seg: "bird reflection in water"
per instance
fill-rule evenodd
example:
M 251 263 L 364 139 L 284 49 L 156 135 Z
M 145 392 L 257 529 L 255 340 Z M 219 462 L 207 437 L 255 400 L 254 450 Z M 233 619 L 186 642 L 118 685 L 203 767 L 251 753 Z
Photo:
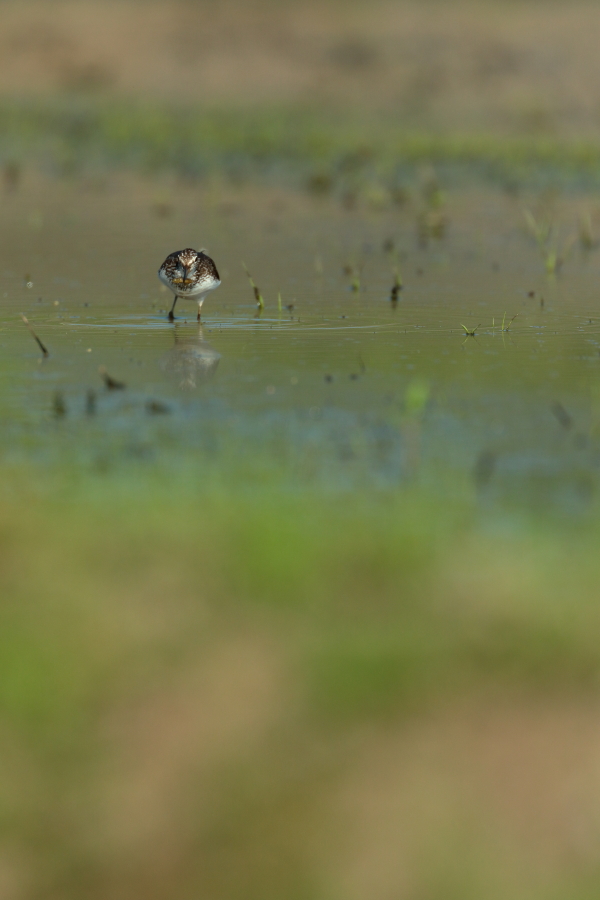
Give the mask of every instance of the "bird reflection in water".
M 221 355 L 204 339 L 202 326 L 198 326 L 192 333 L 187 329 L 183 330 L 179 325 L 174 328 L 174 346 L 160 358 L 159 365 L 167 375 L 177 382 L 181 390 L 195 390 L 199 384 L 211 378 L 217 369 Z

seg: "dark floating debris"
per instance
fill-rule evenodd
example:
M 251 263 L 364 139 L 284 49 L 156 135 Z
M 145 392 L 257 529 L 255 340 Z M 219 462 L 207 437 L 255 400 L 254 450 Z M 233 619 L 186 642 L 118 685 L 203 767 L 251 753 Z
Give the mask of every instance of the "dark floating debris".
M 111 377 L 104 366 L 100 366 L 98 371 L 104 382 L 108 390 L 122 390 L 126 388 L 125 383 L 116 380 Z
M 146 404 L 146 413 L 153 415 L 159 415 L 170 414 L 171 410 L 169 406 L 165 404 L 160 401 L 154 400 L 149 400 Z
M 334 382 L 333 381 L 333 375 L 329 374 L 327 374 L 324 376 L 324 380 L 328 383 Z
M 67 415 L 67 410 L 66 406 L 62 392 L 57 391 L 54 395 L 53 399 L 52 408 L 53 413 L 56 418 L 61 418 Z
M 86 395 L 86 399 L 85 412 L 87 416 L 95 416 L 97 409 L 97 400 L 96 393 L 93 389 L 89 389 Z
M 402 281 L 399 274 L 398 270 L 396 270 L 393 285 L 391 289 L 390 298 L 391 303 L 394 305 L 398 302 L 398 296 L 403 287 Z
M 324 172 L 315 172 L 311 174 L 306 183 L 307 190 L 312 194 L 318 196 L 323 196 L 331 192 L 334 184 L 333 178 L 330 173 Z
M 527 295 L 529 298 L 533 298 L 535 296 L 535 292 L 534 290 L 530 290 Z
M 49 357 L 49 352 L 45 345 L 44 345 L 31 326 L 28 320 L 25 315 L 21 314 L 21 317 L 24 323 L 41 350 L 44 357 Z
M 554 401 L 551 406 L 551 410 L 556 418 L 560 426 L 566 431 L 570 429 L 573 423 L 573 420 L 571 416 L 559 401 Z

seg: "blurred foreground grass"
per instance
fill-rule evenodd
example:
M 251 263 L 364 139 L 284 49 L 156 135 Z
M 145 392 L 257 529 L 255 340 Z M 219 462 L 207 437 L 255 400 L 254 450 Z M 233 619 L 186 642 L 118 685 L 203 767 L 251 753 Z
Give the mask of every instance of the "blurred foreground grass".
M 508 897 L 592 897 L 600 885 L 596 862 L 598 784 L 599 574 L 597 516 L 563 524 L 488 513 L 468 486 L 453 503 L 416 486 L 395 491 L 324 497 L 319 491 L 283 492 L 272 486 L 210 486 L 195 479 L 95 476 L 83 482 L 7 469 L 1 475 L 0 538 L 0 834 L 0 882 L 3 898 L 143 898 Z M 579 781 L 566 815 L 561 803 L 575 772 Z

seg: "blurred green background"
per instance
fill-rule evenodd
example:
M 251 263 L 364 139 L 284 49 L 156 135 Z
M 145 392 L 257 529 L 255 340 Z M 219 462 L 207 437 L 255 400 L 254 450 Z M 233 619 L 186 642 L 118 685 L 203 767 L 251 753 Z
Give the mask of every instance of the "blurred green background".
M 218 167 L 238 181 L 285 163 L 307 166 L 315 189 L 326 190 L 338 167 L 366 158 L 389 168 L 391 157 L 412 160 L 454 158 L 468 162 L 547 160 L 597 165 L 597 146 L 600 135 L 600 75 L 595 36 L 600 25 L 600 10 L 595 2 L 436 2 L 304 2 L 153 2 L 40 1 L 19 3 L 3 2 L 0 65 L 1 154 L 13 166 L 30 157 L 64 172 L 121 164 L 145 172 L 177 171 L 186 176 L 199 178 Z

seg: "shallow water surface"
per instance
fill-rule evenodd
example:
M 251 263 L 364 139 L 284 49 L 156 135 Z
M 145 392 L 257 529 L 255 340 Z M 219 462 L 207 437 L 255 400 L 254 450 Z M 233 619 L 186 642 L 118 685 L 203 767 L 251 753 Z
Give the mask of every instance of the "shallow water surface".
M 102 471 L 157 466 L 162 472 L 192 469 L 228 479 L 234 472 L 251 481 L 274 472 L 290 487 L 316 481 L 331 490 L 400 484 L 413 478 L 472 481 L 489 498 L 505 495 L 577 510 L 591 497 L 600 457 L 598 437 L 600 338 L 597 292 L 600 258 L 575 248 L 557 279 L 548 279 L 535 244 L 523 229 L 520 204 L 500 195 L 467 194 L 448 199 L 448 234 L 423 246 L 416 236 L 414 211 L 349 212 L 277 198 L 256 208 L 249 201 L 226 205 L 211 195 L 188 195 L 169 217 L 154 216 L 147 191 L 120 185 L 90 194 L 73 186 L 31 189 L 4 207 L 0 272 L 2 296 L 0 398 L 4 421 L 2 448 L 5 459 Z M 221 271 L 222 286 L 206 299 L 201 325 L 195 321 L 195 304 L 179 301 L 174 325 L 165 319 L 171 296 L 159 284 L 155 271 L 168 252 L 186 245 L 206 245 Z M 265 310 L 258 312 L 241 261 L 247 265 L 265 298 Z M 23 312 L 50 351 L 45 360 L 20 319 Z M 404 280 L 397 304 L 389 299 L 396 268 Z M 109 390 L 102 381 L 100 366 L 126 388 Z

